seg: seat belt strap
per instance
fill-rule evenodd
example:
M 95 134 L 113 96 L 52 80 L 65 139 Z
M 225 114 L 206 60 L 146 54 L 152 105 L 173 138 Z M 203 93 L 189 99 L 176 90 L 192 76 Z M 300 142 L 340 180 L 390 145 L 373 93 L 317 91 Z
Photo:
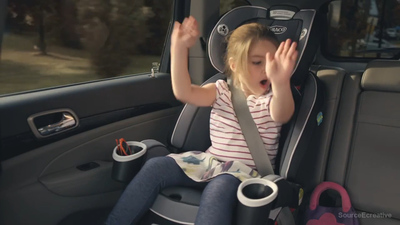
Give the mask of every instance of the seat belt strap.
M 252 156 L 259 174 L 262 176 L 265 176 L 275 174 L 273 170 L 272 166 L 260 135 L 256 125 L 250 113 L 244 93 L 239 89 L 233 85 L 231 79 L 228 79 L 228 85 L 232 95 L 231 95 L 233 107 L 240 126 L 250 152 Z M 295 225 L 293 215 L 288 207 L 284 207 L 282 208 L 276 209 L 276 214 L 272 216 L 277 220 L 278 224 L 287 225 Z
M 274 171 L 262 140 L 256 125 L 252 117 L 247 104 L 247 101 L 243 92 L 232 84 L 232 80 L 228 79 L 229 88 L 231 92 L 232 96 L 231 97 L 234 110 L 243 134 L 247 144 L 250 152 L 254 161 L 258 172 L 261 176 L 265 176 L 270 174 L 274 174 Z
M 290 207 L 283 207 L 280 212 L 276 220 L 280 225 L 295 225 L 295 221 L 292 213 L 289 208 Z

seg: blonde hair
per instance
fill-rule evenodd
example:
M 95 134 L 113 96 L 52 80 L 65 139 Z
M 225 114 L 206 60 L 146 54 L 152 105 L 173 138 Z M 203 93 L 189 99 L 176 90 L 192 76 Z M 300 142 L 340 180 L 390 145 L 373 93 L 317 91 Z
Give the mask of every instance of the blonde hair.
M 254 43 L 261 40 L 267 40 L 273 43 L 277 47 L 279 46 L 279 42 L 276 37 L 274 33 L 270 31 L 268 27 L 258 23 L 249 23 L 241 26 L 234 30 L 227 38 L 227 46 L 225 58 L 225 73 L 230 76 L 235 86 L 239 86 L 240 82 L 240 76 L 242 76 L 248 72 L 248 57 L 250 46 Z M 236 70 L 235 75 L 230 67 L 229 61 L 231 57 L 236 63 Z

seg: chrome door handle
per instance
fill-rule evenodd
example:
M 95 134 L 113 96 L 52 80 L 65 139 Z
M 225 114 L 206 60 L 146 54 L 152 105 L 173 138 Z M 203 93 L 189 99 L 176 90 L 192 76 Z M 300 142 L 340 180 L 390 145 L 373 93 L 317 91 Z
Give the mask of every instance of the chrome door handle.
M 72 110 L 68 109 L 59 109 L 57 110 L 52 110 L 40 113 L 34 114 L 28 118 L 28 123 L 31 128 L 32 132 L 34 133 L 37 138 L 43 138 L 58 134 L 63 132 L 74 128 L 78 126 L 78 120 L 76 115 Z M 56 122 L 53 120 L 57 120 Z
M 38 129 L 39 133 L 44 136 L 46 136 L 60 132 L 72 127 L 76 125 L 76 122 L 74 118 L 71 114 L 67 112 L 64 112 L 63 111 L 61 120 L 59 122 L 52 124 L 39 128 Z

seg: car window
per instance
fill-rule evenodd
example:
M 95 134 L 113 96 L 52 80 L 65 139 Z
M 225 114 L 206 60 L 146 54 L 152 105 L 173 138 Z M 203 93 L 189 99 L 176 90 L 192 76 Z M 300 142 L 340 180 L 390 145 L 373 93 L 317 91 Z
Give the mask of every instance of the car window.
M 236 7 L 240 6 L 249 5 L 249 3 L 247 1 L 243 0 L 220 0 L 220 15 L 222 15 L 229 11 L 230 10 Z
M 8 0 L 5 28 L 2 34 L 0 70 L 0 94 L 12 93 L 107 78 L 124 75 L 143 73 L 150 73 L 153 63 L 158 64 L 163 49 L 165 37 L 172 13 L 172 0 L 157 1 L 153 0 L 142 0 L 128 1 L 124 0 L 112 1 L 88 1 L 84 0 L 72 1 L 68 0 L 54 1 L 44 1 L 40 0 L 22 1 Z
M 329 21 L 328 34 L 323 45 L 325 52 L 331 56 L 340 57 L 373 58 L 399 58 L 400 38 L 400 1 L 394 0 L 344 0 L 340 1 L 334 1 L 329 4 Z

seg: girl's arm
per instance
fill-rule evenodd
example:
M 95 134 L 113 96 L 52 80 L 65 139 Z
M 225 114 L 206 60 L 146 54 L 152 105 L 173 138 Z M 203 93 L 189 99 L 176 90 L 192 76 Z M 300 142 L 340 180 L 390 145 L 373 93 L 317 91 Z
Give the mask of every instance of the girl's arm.
M 290 84 L 290 80 L 298 54 L 296 49 L 297 45 L 294 41 L 293 44 L 290 39 L 289 39 L 281 43 L 279 47 L 274 56 L 268 53 L 267 52 L 266 59 L 267 59 L 266 66 L 266 71 L 268 79 L 270 79 L 272 88 L 273 96 L 271 100 L 270 107 L 270 111 L 272 119 L 276 122 L 285 123 L 289 121 L 292 116 L 294 112 L 294 102 L 291 90 Z
M 180 101 L 198 106 L 211 106 L 215 100 L 216 96 L 216 88 L 214 83 L 201 86 L 191 84 L 191 81 L 188 69 L 188 54 L 189 48 L 193 46 L 195 43 L 199 34 L 197 23 L 193 16 L 188 17 L 190 18 L 185 18 L 182 24 L 175 22 L 171 38 L 171 76 L 173 92 L 176 98 Z
M 270 110 L 271 118 L 276 122 L 283 123 L 287 123 L 290 119 L 292 116 L 294 112 L 294 102 L 292 94 L 290 85 L 290 81 L 286 82 L 288 83 L 282 84 L 277 84 L 271 83 L 272 88 L 273 92 L 273 96 L 270 103 Z

